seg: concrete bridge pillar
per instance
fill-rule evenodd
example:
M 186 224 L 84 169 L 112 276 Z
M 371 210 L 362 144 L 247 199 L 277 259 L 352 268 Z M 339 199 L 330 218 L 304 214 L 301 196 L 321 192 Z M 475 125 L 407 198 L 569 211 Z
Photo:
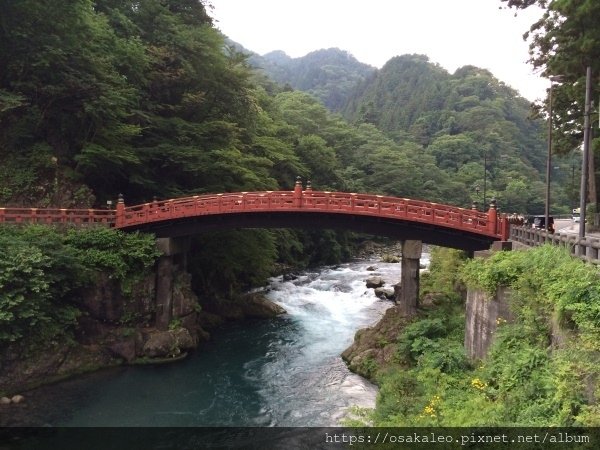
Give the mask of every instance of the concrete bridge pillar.
M 190 247 L 190 238 L 157 238 L 157 247 L 162 253 L 157 262 L 156 281 L 156 306 L 155 325 L 158 330 L 168 330 L 171 321 L 173 317 L 173 283 L 176 266 L 185 269 L 187 262 L 187 253 Z
M 402 314 L 408 317 L 414 316 L 417 312 L 419 292 L 420 259 L 422 252 L 422 241 L 418 240 L 407 240 L 402 242 L 401 279 L 401 288 L 399 296 L 397 300 Z

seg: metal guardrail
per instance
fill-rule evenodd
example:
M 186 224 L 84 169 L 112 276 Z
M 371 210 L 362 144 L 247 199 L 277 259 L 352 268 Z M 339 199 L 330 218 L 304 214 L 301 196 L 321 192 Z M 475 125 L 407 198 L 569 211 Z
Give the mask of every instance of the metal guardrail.
M 515 241 L 528 246 L 539 246 L 548 243 L 569 249 L 570 253 L 574 256 L 591 263 L 600 264 L 600 239 L 596 237 L 587 237 L 581 240 L 578 235 L 556 232 L 558 233 L 549 233 L 544 230 L 512 225 L 510 229 L 510 240 Z

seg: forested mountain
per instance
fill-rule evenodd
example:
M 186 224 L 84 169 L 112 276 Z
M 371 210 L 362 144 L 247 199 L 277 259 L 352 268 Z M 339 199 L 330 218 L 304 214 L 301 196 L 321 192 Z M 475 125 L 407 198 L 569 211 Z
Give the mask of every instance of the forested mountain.
M 468 66 L 451 75 L 421 56 L 398 56 L 377 72 L 338 49 L 318 51 L 293 64 L 298 88 L 319 92 L 338 106 L 349 98 L 345 111 L 350 122 L 330 112 L 316 97 L 270 81 L 215 28 L 202 3 L 195 0 L 159 1 L 74 0 L 67 5 L 29 0 L 18 2 L 0 0 L 0 159 L 0 205 L 101 207 L 122 192 L 127 203 L 210 192 L 292 189 L 296 175 L 312 179 L 315 189 L 378 193 L 442 202 L 467 207 L 483 198 L 474 187 L 487 188 L 488 199 L 497 194 L 503 210 L 540 212 L 544 186 L 538 174 L 543 160 L 541 125 L 526 120 L 528 104 L 487 72 Z M 275 261 L 299 264 L 336 263 L 346 254 L 345 236 L 331 232 L 295 232 L 247 231 L 242 239 L 235 231 L 219 238 L 197 237 L 196 247 L 213 250 L 202 255 L 222 254 L 222 258 L 197 259 L 192 265 L 198 289 L 206 291 L 218 286 L 241 290 L 264 280 Z M 275 53 L 265 58 L 284 70 L 286 55 Z M 362 79 L 359 91 L 350 87 Z
M 302 58 L 291 58 L 279 50 L 262 57 L 254 55 L 249 59 L 255 64 L 261 65 L 270 78 L 280 83 L 309 93 L 322 100 L 331 111 L 340 111 L 351 124 L 371 124 L 399 145 L 410 145 L 413 153 L 432 156 L 435 165 L 467 191 L 473 200 L 481 204 L 495 196 L 506 210 L 520 212 L 543 213 L 544 176 L 546 157 L 545 124 L 539 120 L 531 120 L 531 105 L 514 90 L 495 78 L 489 71 L 472 66 L 461 67 L 453 75 L 423 55 L 405 55 L 392 58 L 382 69 L 363 73 L 351 79 L 356 83 L 343 94 L 338 88 L 340 78 L 348 80 L 347 71 L 338 64 L 325 65 L 323 61 L 344 61 L 353 58 L 336 48 L 311 53 Z M 554 174 L 554 208 L 566 211 L 574 193 L 563 190 L 558 183 L 563 183 L 569 172 L 565 169 Z M 325 77 L 323 67 L 328 68 L 330 77 Z M 394 158 L 387 159 L 394 166 Z M 392 184 L 386 188 L 393 190 Z
M 435 157 L 436 165 L 467 186 L 483 188 L 483 173 L 487 165 L 486 182 L 492 194 L 498 197 L 503 206 L 515 211 L 543 212 L 543 175 L 546 158 L 545 125 L 542 121 L 530 119 L 530 104 L 514 90 L 495 78 L 489 71 L 472 66 L 461 67 L 452 74 L 422 55 L 405 55 L 393 58 L 373 77 L 363 82 L 348 101 L 343 113 L 350 122 L 370 122 L 399 142 L 409 140 L 420 144 L 424 152 Z M 560 203 L 566 204 L 565 194 L 555 189 Z
M 261 70 L 274 81 L 283 85 L 289 84 L 292 88 L 307 92 L 321 100 L 327 108 L 334 112 L 339 111 L 343 108 L 348 98 L 352 95 L 358 83 L 366 79 L 375 72 L 376 68 L 360 62 L 347 52 L 336 48 L 330 48 L 314 51 L 302 57 L 292 58 L 282 51 L 276 51 L 260 56 L 253 53 L 249 60 L 252 65 Z

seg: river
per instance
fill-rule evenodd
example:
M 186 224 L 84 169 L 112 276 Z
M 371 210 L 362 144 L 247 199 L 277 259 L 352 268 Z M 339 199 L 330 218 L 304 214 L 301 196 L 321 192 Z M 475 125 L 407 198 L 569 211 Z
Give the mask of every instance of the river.
M 211 341 L 202 345 L 185 360 L 167 365 L 122 367 L 83 376 L 26 393 L 26 412 L 17 425 L 82 427 L 231 426 L 336 426 L 345 417 L 352 406 L 373 407 L 377 391 L 374 385 L 349 371 L 339 355 L 351 344 L 356 331 L 377 321 L 392 303 L 375 297 L 373 290 L 366 288 L 365 281 L 369 276 L 381 275 L 389 287 L 400 279 L 400 265 L 364 260 L 302 273 L 295 280 L 285 281 L 280 276 L 271 280 L 267 289 L 267 297 L 284 307 L 288 313 L 275 319 L 228 324 L 213 333 Z M 367 271 L 368 266 L 375 266 L 377 271 Z

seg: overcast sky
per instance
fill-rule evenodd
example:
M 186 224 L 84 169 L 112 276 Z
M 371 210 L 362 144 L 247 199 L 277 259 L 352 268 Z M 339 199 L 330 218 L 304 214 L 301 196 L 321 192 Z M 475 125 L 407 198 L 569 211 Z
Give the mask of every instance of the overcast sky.
M 544 97 L 549 82 L 533 73 L 532 67 L 528 63 L 528 45 L 521 37 L 542 13 L 538 10 L 530 8 L 515 15 L 513 10 L 500 9 L 501 0 L 207 0 L 215 8 L 209 13 L 216 21 L 215 25 L 226 35 L 246 48 L 262 55 L 274 50 L 282 50 L 292 57 L 300 57 L 314 50 L 336 47 L 349 52 L 362 62 L 380 68 L 393 56 L 416 53 L 428 55 L 431 62 L 438 63 L 452 73 L 460 66 L 473 65 L 490 70 L 497 78 L 519 91 L 521 95 L 531 100 Z

